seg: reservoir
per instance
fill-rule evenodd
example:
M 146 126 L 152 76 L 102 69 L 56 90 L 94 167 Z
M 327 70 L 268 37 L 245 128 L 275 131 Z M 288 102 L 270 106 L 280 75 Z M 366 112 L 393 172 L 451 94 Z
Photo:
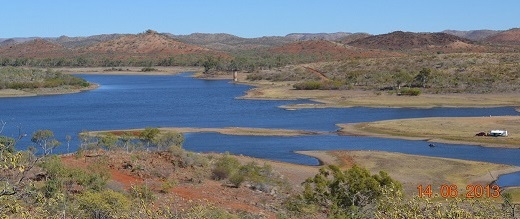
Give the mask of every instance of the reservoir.
M 146 76 L 132 75 L 78 75 L 88 81 L 101 85 L 98 89 L 74 94 L 15 98 L 0 98 L 0 120 L 7 122 L 2 134 L 11 137 L 18 136 L 19 132 L 30 135 L 38 129 L 51 129 L 59 141 L 64 142 L 67 135 L 72 136 L 71 151 L 77 150 L 78 145 L 77 134 L 84 130 L 88 131 L 153 127 L 197 127 L 206 128 L 239 127 L 293 129 L 325 132 L 327 134 L 310 136 L 285 137 L 234 136 L 211 133 L 186 133 L 185 149 L 201 152 L 226 152 L 301 164 L 314 165 L 318 164 L 317 159 L 293 153 L 299 150 L 377 150 L 431 156 L 500 163 L 520 166 L 520 149 L 510 149 L 488 148 L 464 145 L 440 144 L 433 148 L 427 146 L 428 142 L 352 136 L 338 136 L 333 133 L 339 128 L 334 124 L 343 123 L 352 123 L 405 118 L 520 115 L 513 107 L 481 108 L 436 108 L 426 109 L 404 108 L 366 108 L 362 107 L 315 109 L 283 110 L 280 105 L 311 102 L 307 100 L 276 101 L 272 100 L 251 100 L 237 99 L 252 87 L 246 85 L 232 84 L 225 80 L 201 80 L 192 78 L 190 73 L 176 75 Z M 519 175 L 512 174 L 501 181 L 501 186 L 520 185 Z M 17 146 L 19 150 L 31 146 L 30 137 L 25 137 Z M 55 153 L 65 153 L 67 148 L 63 145 L 55 149 Z

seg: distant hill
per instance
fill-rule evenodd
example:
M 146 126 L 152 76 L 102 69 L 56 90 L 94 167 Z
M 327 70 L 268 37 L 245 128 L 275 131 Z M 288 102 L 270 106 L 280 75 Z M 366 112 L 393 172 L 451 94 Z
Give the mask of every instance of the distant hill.
M 80 53 L 116 54 L 124 56 L 127 55 L 141 55 L 162 56 L 166 56 L 188 54 L 217 54 L 218 52 L 205 48 L 180 42 L 168 36 L 150 30 L 144 33 L 133 35 L 127 35 L 111 40 L 98 43 L 81 49 Z
M 225 51 L 242 50 L 252 49 L 259 48 L 267 48 L 281 45 L 294 41 L 283 37 L 271 37 L 249 38 L 243 38 L 236 36 L 222 33 L 216 34 L 198 33 L 194 33 L 189 35 L 180 35 L 166 34 L 173 38 L 185 43 L 190 44 L 197 45 L 212 49 Z
M 509 30 L 500 32 L 501 33 L 496 34 L 485 39 L 484 40 L 485 42 L 499 44 L 519 45 L 520 45 L 520 28 L 514 28 Z
M 350 42 L 348 45 L 364 48 L 375 49 L 382 49 L 394 51 L 403 51 L 415 49 L 427 49 L 433 47 L 447 47 L 455 43 L 467 45 L 472 44 L 471 40 L 466 39 L 445 33 L 418 33 L 397 31 L 391 33 L 371 36 Z
M 484 39 L 497 34 L 501 32 L 502 31 L 492 30 L 474 30 L 466 31 L 450 30 L 446 30 L 441 32 L 460 37 L 475 41 L 479 41 L 484 40 Z
M 355 33 L 341 38 L 335 41 L 341 42 L 339 43 L 347 44 L 354 41 L 362 39 L 373 35 L 366 33 Z
M 75 37 L 61 36 L 57 38 L 47 38 L 48 41 L 56 43 L 68 48 L 75 48 L 89 46 L 94 44 L 111 40 L 127 35 L 128 34 L 104 34 L 100 35 L 96 35 L 85 37 Z
M 347 36 L 352 35 L 352 33 L 342 32 L 339 32 L 335 33 L 292 33 L 285 36 L 285 37 L 296 41 L 297 40 L 321 40 L 336 41 Z
M 61 57 L 71 55 L 72 51 L 58 44 L 50 42 L 46 40 L 40 39 L 35 39 L 33 40 L 16 44 L 12 44 L 0 46 L 0 56 L 10 57 L 15 58 L 46 58 Z
M 40 39 L 40 37 L 17 37 L 15 38 L 4 38 L 0 39 L 0 43 L 5 42 L 3 41 L 8 41 L 8 40 L 12 42 L 13 42 L 17 43 L 15 44 L 22 43 L 30 41 L 37 39 Z
M 398 31 L 379 35 L 372 35 L 365 33 L 349 33 L 345 32 L 331 33 L 292 33 L 285 36 L 269 36 L 254 38 L 244 38 L 224 33 L 211 34 L 205 33 L 195 33 L 187 35 L 176 35 L 168 33 L 159 33 L 151 30 L 138 34 L 106 34 L 82 37 L 72 37 L 64 36 L 53 38 L 0 38 L 0 58 L 30 58 L 41 59 L 38 65 L 55 66 L 55 62 L 62 65 L 79 66 L 144 65 L 151 62 L 163 65 L 190 65 L 199 64 L 208 55 L 214 56 L 229 57 L 233 56 L 250 58 L 252 62 L 257 61 L 259 57 L 269 59 L 271 53 L 288 55 L 288 63 L 322 60 L 334 60 L 352 57 L 371 57 L 392 56 L 415 53 L 491 52 L 516 52 L 520 47 L 520 28 L 504 31 L 483 30 L 465 31 L 447 30 L 441 33 L 418 33 Z
M 223 33 L 212 34 L 202 33 L 196 33 L 188 35 L 180 35 L 166 34 L 173 38 L 185 43 L 201 46 L 217 50 L 229 51 L 238 50 L 245 50 L 261 48 L 268 48 L 280 46 L 297 41 L 318 40 L 338 41 L 350 36 L 360 36 L 357 34 L 342 32 L 337 33 L 292 33 L 285 36 L 267 36 L 255 38 L 245 38 Z

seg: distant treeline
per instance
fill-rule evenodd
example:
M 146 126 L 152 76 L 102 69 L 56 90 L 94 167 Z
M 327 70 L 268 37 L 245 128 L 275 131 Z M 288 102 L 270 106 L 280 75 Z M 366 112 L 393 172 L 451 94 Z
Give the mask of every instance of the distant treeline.
M 2 67 L 0 70 L 0 89 L 26 89 L 47 88 L 51 88 L 63 86 L 84 87 L 88 87 L 90 84 L 83 79 L 72 75 L 65 74 L 49 69 L 45 70 L 37 69 L 29 69 L 10 67 Z
M 122 66 L 137 67 L 168 66 L 188 66 L 205 67 L 205 72 L 228 71 L 246 71 L 250 72 L 274 68 L 294 64 L 308 63 L 322 61 L 331 61 L 331 58 L 325 55 L 321 56 L 305 54 L 276 54 L 263 50 L 256 50 L 254 51 L 244 51 L 236 52 L 227 56 L 186 54 L 184 55 L 177 55 L 166 57 L 134 56 L 136 57 L 120 57 L 105 55 L 93 56 L 95 55 L 76 57 L 33 58 L 24 57 L 20 58 L 0 57 L 0 66 L 27 67 L 47 67 L 51 68 L 56 67 L 124 67 Z

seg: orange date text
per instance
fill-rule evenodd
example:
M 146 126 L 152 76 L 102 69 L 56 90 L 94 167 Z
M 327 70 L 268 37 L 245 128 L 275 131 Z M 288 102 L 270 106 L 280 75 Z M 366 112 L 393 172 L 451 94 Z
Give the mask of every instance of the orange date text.
M 496 198 L 500 197 L 500 187 L 497 185 L 477 185 L 479 184 L 471 185 L 473 184 L 468 185 L 464 188 L 458 188 L 458 186 L 453 184 L 451 185 L 443 184 L 438 188 L 434 188 L 430 185 L 417 185 L 418 196 L 421 198 L 441 197 L 446 198 L 464 197 L 467 198 Z

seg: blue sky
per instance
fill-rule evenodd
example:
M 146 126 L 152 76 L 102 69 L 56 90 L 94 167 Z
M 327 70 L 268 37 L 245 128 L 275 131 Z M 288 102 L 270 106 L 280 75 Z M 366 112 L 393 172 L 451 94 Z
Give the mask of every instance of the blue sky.
M 471 0 L 361 0 L 354 1 L 344 0 L 171 0 L 144 0 L 140 1 L 124 0 L 2 0 L 0 4 L 0 38 L 41 36 L 39 37 L 76 36 L 86 36 L 111 33 L 140 33 L 148 29 L 176 34 L 205 33 L 228 33 L 242 37 L 281 36 L 291 33 L 350 32 L 365 32 L 373 34 L 381 34 L 398 30 L 417 32 L 438 32 L 446 29 L 465 30 L 487 29 L 504 30 L 520 26 L 520 0 L 497 0 L 493 1 Z

